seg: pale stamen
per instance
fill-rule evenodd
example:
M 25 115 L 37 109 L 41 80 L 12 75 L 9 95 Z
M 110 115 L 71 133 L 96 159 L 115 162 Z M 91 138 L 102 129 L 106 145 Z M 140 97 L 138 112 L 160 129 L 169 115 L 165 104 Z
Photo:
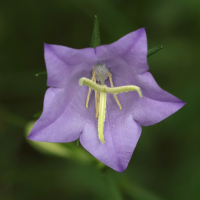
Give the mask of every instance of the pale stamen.
M 96 111 L 96 115 L 95 118 L 98 118 L 99 113 L 99 109 L 100 99 L 100 92 L 95 91 L 97 94 L 97 103 L 96 107 L 97 107 Z
M 99 117 L 98 120 L 98 132 L 99 138 L 102 143 L 105 143 L 103 131 L 104 127 L 105 116 L 106 104 L 106 92 L 114 94 L 131 91 L 137 91 L 140 97 L 142 97 L 142 93 L 139 87 L 132 85 L 127 86 L 115 87 L 114 88 L 113 83 L 111 84 L 112 88 L 110 88 L 105 85 L 100 85 L 96 84 L 96 80 L 94 83 L 94 81 L 83 77 L 84 78 L 79 79 L 79 85 L 81 86 L 84 84 L 93 89 L 97 92 L 95 96 L 95 100 L 96 114 L 95 118 Z M 100 100 L 99 97 L 99 92 L 100 94 Z
M 98 93 L 95 89 L 95 102 L 96 116 L 97 116 L 98 110 Z M 94 75 L 94 81 L 96 84 L 96 79 Z M 97 118 L 97 117 L 96 117 L 96 118 Z
M 121 111 L 122 109 L 122 107 L 118 99 L 116 94 L 113 94 L 114 97 L 120 109 Z M 111 85 L 112 88 L 114 88 L 114 86 L 112 80 L 112 76 L 110 72 L 108 70 L 108 74 Z
M 89 98 L 91 93 L 91 89 L 89 86 L 89 89 L 86 102 L 86 108 L 88 109 Z M 96 84 L 95 73 L 96 68 L 94 68 L 92 75 L 92 76 L 91 80 L 95 82 Z M 95 99 L 96 99 L 96 98 L 95 97 Z M 96 104 L 95 105 L 96 107 Z

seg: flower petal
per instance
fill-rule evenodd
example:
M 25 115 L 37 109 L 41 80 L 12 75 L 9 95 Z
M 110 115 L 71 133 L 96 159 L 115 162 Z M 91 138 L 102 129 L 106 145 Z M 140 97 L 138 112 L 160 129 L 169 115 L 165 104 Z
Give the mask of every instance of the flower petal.
M 46 93 L 44 103 L 44 107 L 42 115 L 38 121 L 35 124 L 28 138 L 32 140 L 46 142 L 60 142 L 64 143 L 73 141 L 77 139 L 82 131 L 85 125 L 85 119 L 87 119 L 87 109 L 82 105 L 85 105 L 86 94 L 87 92 L 87 86 L 83 87 L 79 87 L 79 89 L 75 91 L 73 96 L 69 96 L 68 92 L 69 88 L 49 88 Z
M 133 83 L 141 89 L 143 96 L 141 99 L 136 92 L 131 92 L 119 94 L 118 95 L 119 100 L 122 106 L 122 112 L 127 112 L 131 111 L 134 121 L 135 120 L 141 125 L 145 126 L 152 125 L 161 121 L 177 111 L 186 104 L 176 97 L 169 93 L 161 89 L 157 84 L 150 72 L 146 72 L 139 75 L 134 76 Z M 118 76 L 113 75 L 113 82 L 115 86 L 120 86 L 132 84 L 130 82 Z M 117 109 L 117 104 L 113 101 L 112 108 L 113 106 L 113 110 Z
M 47 71 L 48 78 L 47 83 L 48 86 L 53 87 L 64 87 L 67 83 L 69 79 L 74 72 L 75 71 L 83 70 L 87 70 L 91 71 L 92 70 L 92 66 L 96 64 L 96 58 L 95 53 L 93 48 L 89 48 L 81 49 L 79 50 L 57 45 L 51 45 L 45 44 L 45 59 Z
M 132 109 L 133 118 L 140 124 L 144 126 L 147 126 L 152 125 L 161 121 L 171 115 L 177 111 L 182 107 L 186 104 L 185 103 L 176 97 L 169 93 L 161 89 L 156 82 L 151 74 L 152 73 L 147 72 L 137 76 L 137 85 L 141 88 L 143 95 L 143 97 L 134 103 L 131 109 Z
M 131 74 L 138 74 L 143 73 L 149 69 L 147 62 L 147 40 L 145 30 L 146 29 L 142 28 L 138 30 L 130 33 L 123 37 L 117 41 L 109 45 L 104 45 L 100 46 L 95 49 L 98 60 L 102 62 L 102 63 L 106 63 L 106 66 L 111 69 L 114 73 L 115 74 L 120 75 L 125 78 L 126 78 L 129 73 L 130 76 L 130 71 L 132 72 Z
M 159 85 L 158 85 L 150 72 L 145 72 L 145 73 L 138 75 L 135 76 L 137 86 L 140 87 L 143 93 L 143 95 L 151 99 L 152 99 L 165 102 L 173 102 L 182 103 L 182 101 L 176 97 L 159 87 Z
M 138 140 L 141 134 L 141 127 L 132 119 L 131 115 L 127 116 L 124 118 L 120 117 L 115 120 L 107 114 L 104 128 L 104 135 L 105 141 L 104 145 L 98 138 L 97 125 L 90 123 L 94 123 L 94 120 L 90 121 L 85 127 L 80 137 L 80 141 L 83 147 L 99 160 L 103 163 L 117 171 L 122 172 L 126 169 L 131 158 L 133 152 L 136 146 Z
M 131 109 L 132 109 L 133 119 L 137 121 L 140 125 L 147 126 L 152 125 L 161 121 L 168 117 L 177 111 L 185 105 L 185 103 L 183 102 L 166 102 L 153 100 L 143 96 L 142 98 L 135 103 Z

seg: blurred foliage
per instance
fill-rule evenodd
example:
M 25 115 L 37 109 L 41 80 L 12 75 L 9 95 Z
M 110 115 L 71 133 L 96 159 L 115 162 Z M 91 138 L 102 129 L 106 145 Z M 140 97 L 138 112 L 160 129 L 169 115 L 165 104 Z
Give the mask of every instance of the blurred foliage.
M 0 200 L 21 200 L 26 199 L 30 200 L 76 199 L 103 199 L 116 200 L 121 199 L 152 200 L 163 199 L 178 200 L 193 200 L 200 199 L 200 160 L 199 108 L 200 96 L 199 89 L 200 81 L 199 77 L 200 69 L 199 65 L 200 61 L 199 51 L 200 33 L 200 1 L 194 0 L 165 0 L 161 1 L 155 0 L 149 1 L 109 0 L 56 0 L 50 1 L 28 0 L 2 0 L 0 4 Z M 80 146 L 76 146 L 76 142 L 55 147 L 61 150 L 46 154 L 45 149 L 33 144 L 24 137 L 24 131 L 33 119 L 33 115 L 42 109 L 44 95 L 47 88 L 46 83 L 46 76 L 35 77 L 35 73 L 45 71 L 43 44 L 46 43 L 63 45 L 75 48 L 84 48 L 89 46 L 94 21 L 94 15 L 98 16 L 100 23 L 101 40 L 102 44 L 108 44 L 113 42 L 128 33 L 142 27 L 146 29 L 149 49 L 163 44 L 165 48 L 154 56 L 148 58 L 151 72 L 161 87 L 188 103 L 185 107 L 165 120 L 155 125 L 148 127 L 143 127 L 142 135 L 128 167 L 125 172 L 121 174 L 101 165 Z M 66 157 L 57 154 L 65 155 L 62 150 L 70 152 L 81 152 L 89 161 L 80 162 L 72 156 Z

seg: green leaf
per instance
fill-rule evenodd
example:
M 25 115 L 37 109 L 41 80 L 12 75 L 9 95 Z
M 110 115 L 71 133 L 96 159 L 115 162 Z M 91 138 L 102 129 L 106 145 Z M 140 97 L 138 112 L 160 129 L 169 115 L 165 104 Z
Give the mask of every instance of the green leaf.
M 90 46 L 94 48 L 101 45 L 100 36 L 99 25 L 99 21 L 97 16 L 95 15 L 94 25 L 91 41 Z
M 35 74 L 35 76 L 43 75 L 47 75 L 47 71 L 45 71 Z
M 163 46 L 158 46 L 160 47 L 151 48 L 153 49 L 148 50 L 147 57 L 148 57 L 154 54 L 160 50 L 163 49 Z

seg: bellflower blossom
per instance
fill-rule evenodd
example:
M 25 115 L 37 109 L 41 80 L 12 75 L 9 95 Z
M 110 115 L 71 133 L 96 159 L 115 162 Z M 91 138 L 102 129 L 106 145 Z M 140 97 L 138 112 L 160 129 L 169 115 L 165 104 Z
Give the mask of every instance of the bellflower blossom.
M 128 34 L 112 44 L 99 46 L 95 48 L 87 48 L 78 50 L 62 46 L 45 44 L 45 59 L 48 77 L 47 84 L 50 88 L 47 89 L 44 100 L 44 106 L 42 115 L 36 122 L 28 138 L 35 141 L 63 143 L 74 141 L 80 138 L 80 142 L 85 149 L 106 165 L 117 171 L 121 172 L 125 170 L 130 160 L 142 131 L 141 125 L 146 126 L 152 125 L 161 121 L 180 109 L 185 103 L 169 93 L 161 89 L 156 82 L 150 72 L 147 62 L 147 42 L 145 30 L 146 29 L 142 28 Z M 133 87 L 132 91 L 121 91 L 122 93 L 116 92 L 116 87 L 122 87 L 127 88 Z M 99 92 L 101 88 L 109 88 L 101 90 L 104 92 Z M 89 84 L 94 82 L 94 87 Z M 108 92 L 113 88 L 113 92 Z M 84 82 L 86 85 L 81 86 Z M 99 91 L 96 88 L 99 87 Z

